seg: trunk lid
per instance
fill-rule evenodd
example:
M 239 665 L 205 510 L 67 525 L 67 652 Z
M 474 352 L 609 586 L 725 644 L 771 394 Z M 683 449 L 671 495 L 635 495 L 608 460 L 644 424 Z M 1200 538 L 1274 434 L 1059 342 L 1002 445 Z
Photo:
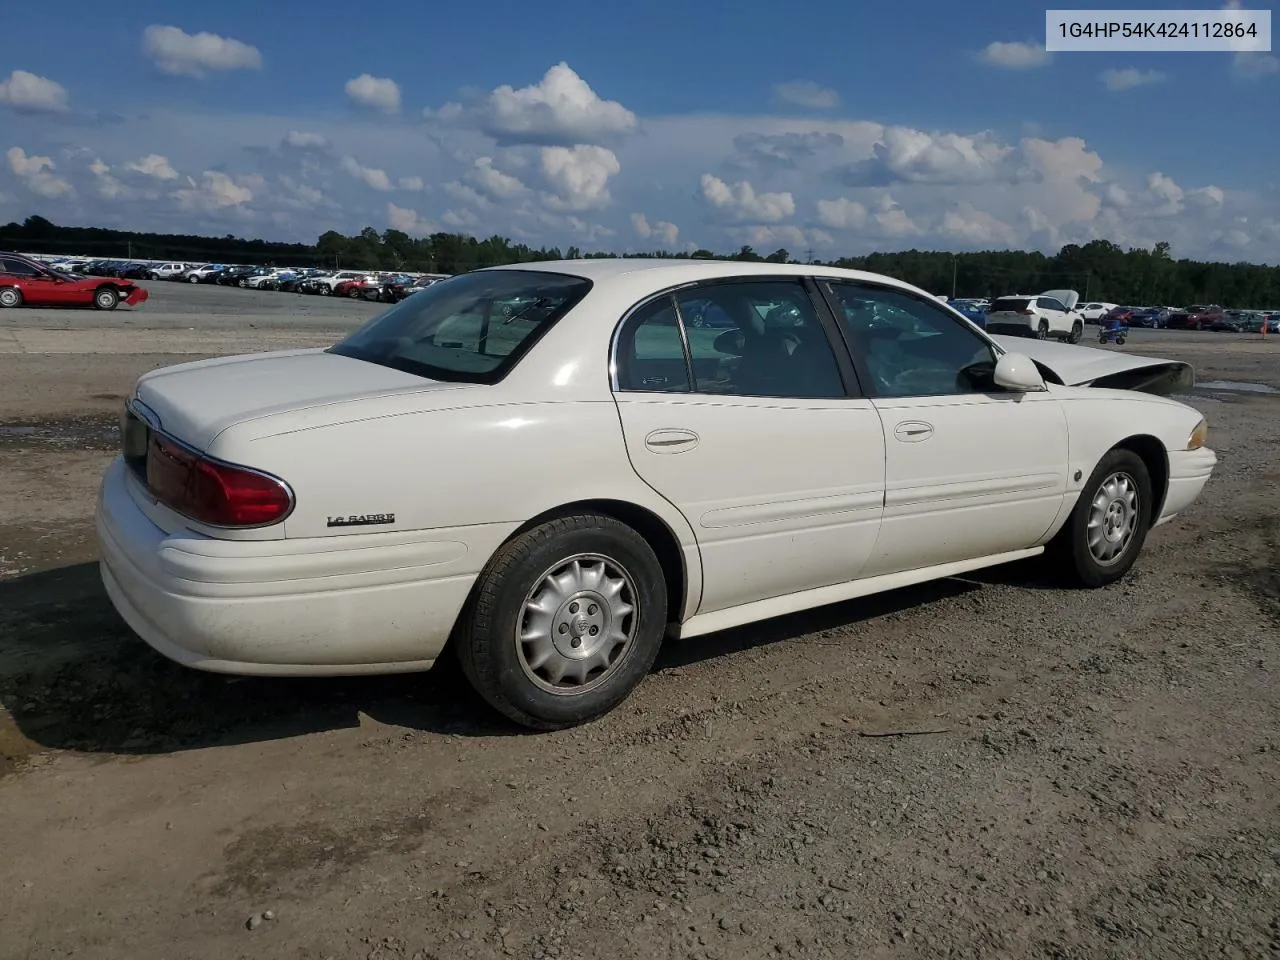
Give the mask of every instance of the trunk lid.
M 142 376 L 137 383 L 136 398 L 157 417 L 161 430 L 198 449 L 207 451 L 216 437 L 229 427 L 256 419 L 359 400 L 465 388 L 472 385 L 435 381 L 372 363 L 325 352 L 322 347 L 239 356 L 213 358 L 163 368 Z

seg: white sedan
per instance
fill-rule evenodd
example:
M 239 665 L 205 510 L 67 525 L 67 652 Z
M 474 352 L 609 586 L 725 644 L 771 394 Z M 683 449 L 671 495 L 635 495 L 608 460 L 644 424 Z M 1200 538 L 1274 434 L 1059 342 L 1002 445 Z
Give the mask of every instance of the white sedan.
M 1185 389 L 1194 377 L 1187 365 L 1050 342 L 994 339 L 926 292 L 884 276 L 818 266 L 704 261 L 595 259 L 488 268 L 440 281 L 387 310 L 334 346 L 190 362 L 144 374 L 125 408 L 121 455 L 106 469 L 96 513 L 104 584 L 119 614 L 158 652 L 192 668 L 234 674 L 313 676 L 426 670 L 449 651 L 487 702 L 519 723 L 546 730 L 591 720 L 618 705 L 649 671 L 664 636 L 685 638 L 1051 551 L 1065 576 L 1092 588 L 1119 580 L 1133 565 L 1150 530 L 1196 500 L 1216 464 L 1199 412 L 1162 394 Z

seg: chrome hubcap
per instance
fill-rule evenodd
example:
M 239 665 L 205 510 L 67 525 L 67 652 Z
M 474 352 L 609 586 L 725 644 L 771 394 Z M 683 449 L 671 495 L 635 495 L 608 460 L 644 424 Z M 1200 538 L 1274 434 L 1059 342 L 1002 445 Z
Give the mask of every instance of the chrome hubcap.
M 635 586 L 629 573 L 616 561 L 596 554 L 578 554 L 545 571 L 526 596 L 518 629 L 517 648 L 522 668 L 531 681 L 544 690 L 557 694 L 581 694 L 603 682 L 625 658 L 634 638 L 638 619 Z
M 1107 477 L 1097 490 L 1092 501 L 1087 535 L 1090 552 L 1100 565 L 1110 565 L 1122 558 L 1136 531 L 1139 514 L 1139 501 L 1137 485 L 1128 474 L 1118 472 Z

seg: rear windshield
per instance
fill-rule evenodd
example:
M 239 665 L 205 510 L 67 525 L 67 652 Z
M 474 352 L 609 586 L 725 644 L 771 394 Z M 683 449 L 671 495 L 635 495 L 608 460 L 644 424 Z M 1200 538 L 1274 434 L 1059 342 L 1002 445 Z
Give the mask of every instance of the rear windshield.
M 1000 298 L 995 301 L 990 308 L 991 312 L 1014 311 L 1020 311 L 1027 308 L 1030 300 L 1023 298 Z
M 593 285 L 585 278 L 548 272 L 504 269 L 463 274 L 433 283 L 381 314 L 331 348 L 329 352 L 375 363 L 436 380 L 496 384 L 552 325 L 584 298 Z

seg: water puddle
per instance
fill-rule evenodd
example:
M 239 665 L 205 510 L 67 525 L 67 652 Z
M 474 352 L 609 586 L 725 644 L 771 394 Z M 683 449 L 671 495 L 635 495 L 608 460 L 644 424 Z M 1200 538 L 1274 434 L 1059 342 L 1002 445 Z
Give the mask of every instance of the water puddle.
M 1261 383 L 1225 380 L 1212 380 L 1210 381 L 1203 381 L 1196 384 L 1196 389 L 1233 392 L 1243 392 L 1276 395 L 1280 395 L 1280 389 Z

